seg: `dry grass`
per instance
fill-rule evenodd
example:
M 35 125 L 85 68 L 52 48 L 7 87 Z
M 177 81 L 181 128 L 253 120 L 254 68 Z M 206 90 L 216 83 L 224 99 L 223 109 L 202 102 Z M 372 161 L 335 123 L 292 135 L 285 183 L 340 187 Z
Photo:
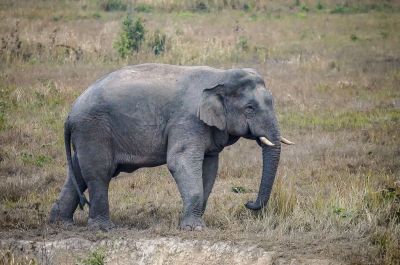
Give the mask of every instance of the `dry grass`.
M 7 251 L 0 251 L 0 265 L 34 265 L 38 264 L 35 260 L 34 258 L 26 256 L 22 257 L 21 257 L 17 255 L 13 252 L 9 250 L 5 250 Z
M 206 64 L 218 67 L 254 67 L 264 76 L 275 96 L 283 135 L 299 143 L 293 147 L 285 147 L 269 208 L 257 215 L 246 210 L 243 204 L 256 196 L 261 168 L 260 152 L 254 143 L 242 140 L 222 153 L 219 175 L 205 215 L 209 230 L 198 237 L 256 242 L 265 247 L 283 246 L 294 253 L 321 254 L 355 264 L 400 264 L 400 135 L 400 45 L 398 5 L 392 1 L 374 7 L 372 2 L 326 1 L 321 9 L 317 8 L 318 1 L 290 2 L 282 1 L 266 4 L 262 1 L 252 1 L 250 9 L 243 9 L 244 1 L 226 1 L 228 6 L 220 6 L 220 1 L 204 1 L 208 10 L 199 12 L 189 1 L 139 1 L 153 7 L 149 12 L 140 13 L 150 34 L 159 28 L 167 34 L 167 50 L 158 57 L 147 46 L 126 60 L 119 59 L 111 44 L 118 33 L 122 12 L 104 12 L 92 1 L 43 1 L 39 3 L 28 1 L 15 1 L 13 5 L 0 4 L 0 35 L 3 39 L 0 54 L 0 212 L 0 227 L 4 232 L 11 229 L 28 230 L 43 227 L 50 205 L 54 201 L 65 178 L 65 162 L 63 146 L 62 125 L 72 102 L 90 83 L 103 74 L 123 65 L 151 61 L 179 64 Z M 142 169 L 130 176 L 122 175 L 111 183 L 110 195 L 112 219 L 119 225 L 144 230 L 149 234 L 191 236 L 176 229 L 181 206 L 176 186 L 165 167 Z M 87 212 L 77 212 L 77 224 L 86 224 Z M 243 187 L 241 194 L 232 192 L 232 187 Z

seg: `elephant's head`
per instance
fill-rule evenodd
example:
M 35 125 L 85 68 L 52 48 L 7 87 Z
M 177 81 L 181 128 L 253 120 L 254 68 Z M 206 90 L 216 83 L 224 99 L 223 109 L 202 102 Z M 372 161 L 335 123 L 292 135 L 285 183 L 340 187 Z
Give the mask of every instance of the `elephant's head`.
M 214 126 L 221 130 L 225 130 L 231 135 L 256 140 L 258 144 L 262 147 L 263 167 L 261 182 L 257 199 L 255 202 L 247 202 L 246 207 L 253 210 L 259 210 L 265 206 L 269 199 L 274 181 L 280 157 L 281 142 L 288 144 L 294 144 L 280 136 L 280 132 L 274 108 L 273 98 L 271 92 L 267 89 L 261 76 L 254 69 L 232 69 L 224 72 L 223 77 L 219 80 L 217 85 L 203 90 L 201 100 L 198 111 L 198 116 L 202 121 L 210 126 Z

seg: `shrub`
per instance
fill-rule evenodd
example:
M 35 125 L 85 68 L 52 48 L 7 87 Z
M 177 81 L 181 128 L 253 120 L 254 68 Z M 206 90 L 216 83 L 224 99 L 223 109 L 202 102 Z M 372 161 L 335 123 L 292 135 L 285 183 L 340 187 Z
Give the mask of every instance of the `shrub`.
M 237 47 L 243 51 L 248 51 L 249 49 L 248 39 L 245 36 L 241 36 L 238 41 L 237 43 Z
M 142 21 L 139 17 L 134 21 L 129 15 L 125 17 L 122 23 L 122 30 L 119 35 L 119 39 L 114 43 L 114 47 L 115 47 L 122 58 L 126 57 L 130 54 L 134 52 L 138 52 L 141 46 L 141 45 L 145 38 L 145 29 Z
M 386 3 L 382 3 L 378 4 L 374 3 L 375 4 L 351 5 L 347 4 L 341 5 L 336 5 L 335 8 L 330 11 L 330 13 L 335 14 L 344 14 L 363 13 L 367 13 L 373 10 L 378 11 L 391 11 L 395 10 L 390 4 Z
M 81 260 L 80 259 L 78 264 L 81 265 L 104 265 L 105 263 L 105 256 L 106 258 L 104 251 L 100 249 L 97 249 L 95 250 L 89 254 L 87 258 Z
M 150 5 L 143 3 L 138 3 L 135 8 L 136 11 L 139 12 L 150 13 L 153 9 L 154 8 Z
M 306 5 L 302 4 L 301 3 L 300 9 L 305 12 L 308 12 L 309 10 L 309 9 Z
M 101 14 L 98 12 L 94 12 L 96 13 L 93 13 L 92 17 L 95 19 L 100 19 L 101 18 Z
M 251 6 L 247 3 L 244 3 L 242 9 L 243 7 L 244 12 L 245 10 L 246 12 L 251 10 Z
M 165 51 L 166 43 L 166 34 L 161 32 L 158 29 L 154 34 L 152 39 L 149 44 L 149 45 L 156 56 L 157 55 L 158 55 Z
M 6 36 L 1 38 L 0 43 L 0 57 L 5 60 L 11 60 L 21 56 L 23 53 L 22 46 L 22 42 L 20 38 L 19 31 L 19 23 L 17 20 L 17 22 L 14 29 Z
M 121 0 L 100 0 L 100 8 L 104 10 L 105 11 L 124 11 L 127 9 L 127 5 Z
M 13 251 L 8 249 L 9 250 L 1 250 L 0 253 L 0 264 L 15 265 L 34 265 L 38 264 L 36 260 L 29 256 L 22 256 L 16 255 Z
M 358 39 L 357 35 L 353 34 L 352 35 L 351 33 L 350 38 L 352 41 L 357 41 Z
M 336 5 L 335 8 L 330 11 L 331 14 L 338 14 L 351 13 L 351 8 L 350 8 L 347 6 L 340 5 Z
M 194 8 L 195 11 L 201 12 L 205 12 L 209 11 L 209 7 L 205 4 L 207 3 L 201 2 L 197 2 Z

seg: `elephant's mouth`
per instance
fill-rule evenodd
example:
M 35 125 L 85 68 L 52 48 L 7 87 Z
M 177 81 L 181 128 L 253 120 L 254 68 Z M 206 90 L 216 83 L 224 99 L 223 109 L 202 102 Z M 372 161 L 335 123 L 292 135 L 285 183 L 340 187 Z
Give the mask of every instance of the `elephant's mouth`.
M 252 127 L 251 124 L 247 123 L 247 130 L 246 134 L 241 137 L 243 137 L 250 140 L 256 140 L 259 146 L 262 147 L 263 144 L 269 146 L 275 146 L 276 142 L 269 140 L 272 139 L 276 139 L 282 143 L 288 145 L 293 145 L 295 144 L 291 141 L 287 139 L 282 136 L 274 137 L 270 138 L 267 133 L 261 134 L 254 133 L 255 130 L 253 129 L 252 131 Z
M 256 140 L 260 137 L 258 136 L 253 132 L 255 131 L 252 127 L 250 123 L 247 123 L 247 127 L 246 134 L 241 137 L 243 137 L 250 140 Z

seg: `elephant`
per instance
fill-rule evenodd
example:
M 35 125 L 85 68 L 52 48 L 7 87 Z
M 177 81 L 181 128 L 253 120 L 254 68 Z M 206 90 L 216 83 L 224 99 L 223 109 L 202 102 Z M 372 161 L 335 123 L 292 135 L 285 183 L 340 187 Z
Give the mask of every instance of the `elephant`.
M 149 63 L 127 66 L 103 76 L 85 90 L 75 101 L 64 125 L 64 137 L 68 168 L 68 175 L 57 200 L 52 206 L 49 216 L 49 223 L 73 223 L 73 216 L 78 204 L 82 209 L 85 203 L 89 204 L 88 228 L 108 230 L 114 227 L 109 212 L 108 191 L 110 180 L 122 172 L 131 172 L 144 167 L 154 167 L 166 164 L 178 187 L 183 203 L 179 227 L 185 230 L 201 230 L 206 227 L 202 217 L 217 175 L 219 154 L 225 147 L 233 144 L 241 138 L 255 140 L 262 149 L 263 166 L 260 186 L 256 200 L 247 202 L 246 208 L 257 211 L 261 209 L 268 203 L 280 158 L 281 143 L 294 144 L 281 136 L 274 108 L 274 100 L 263 79 L 255 69 L 247 68 L 228 69 L 224 70 L 205 66 L 179 66 L 163 64 Z M 88 188 L 90 203 L 82 193 Z

